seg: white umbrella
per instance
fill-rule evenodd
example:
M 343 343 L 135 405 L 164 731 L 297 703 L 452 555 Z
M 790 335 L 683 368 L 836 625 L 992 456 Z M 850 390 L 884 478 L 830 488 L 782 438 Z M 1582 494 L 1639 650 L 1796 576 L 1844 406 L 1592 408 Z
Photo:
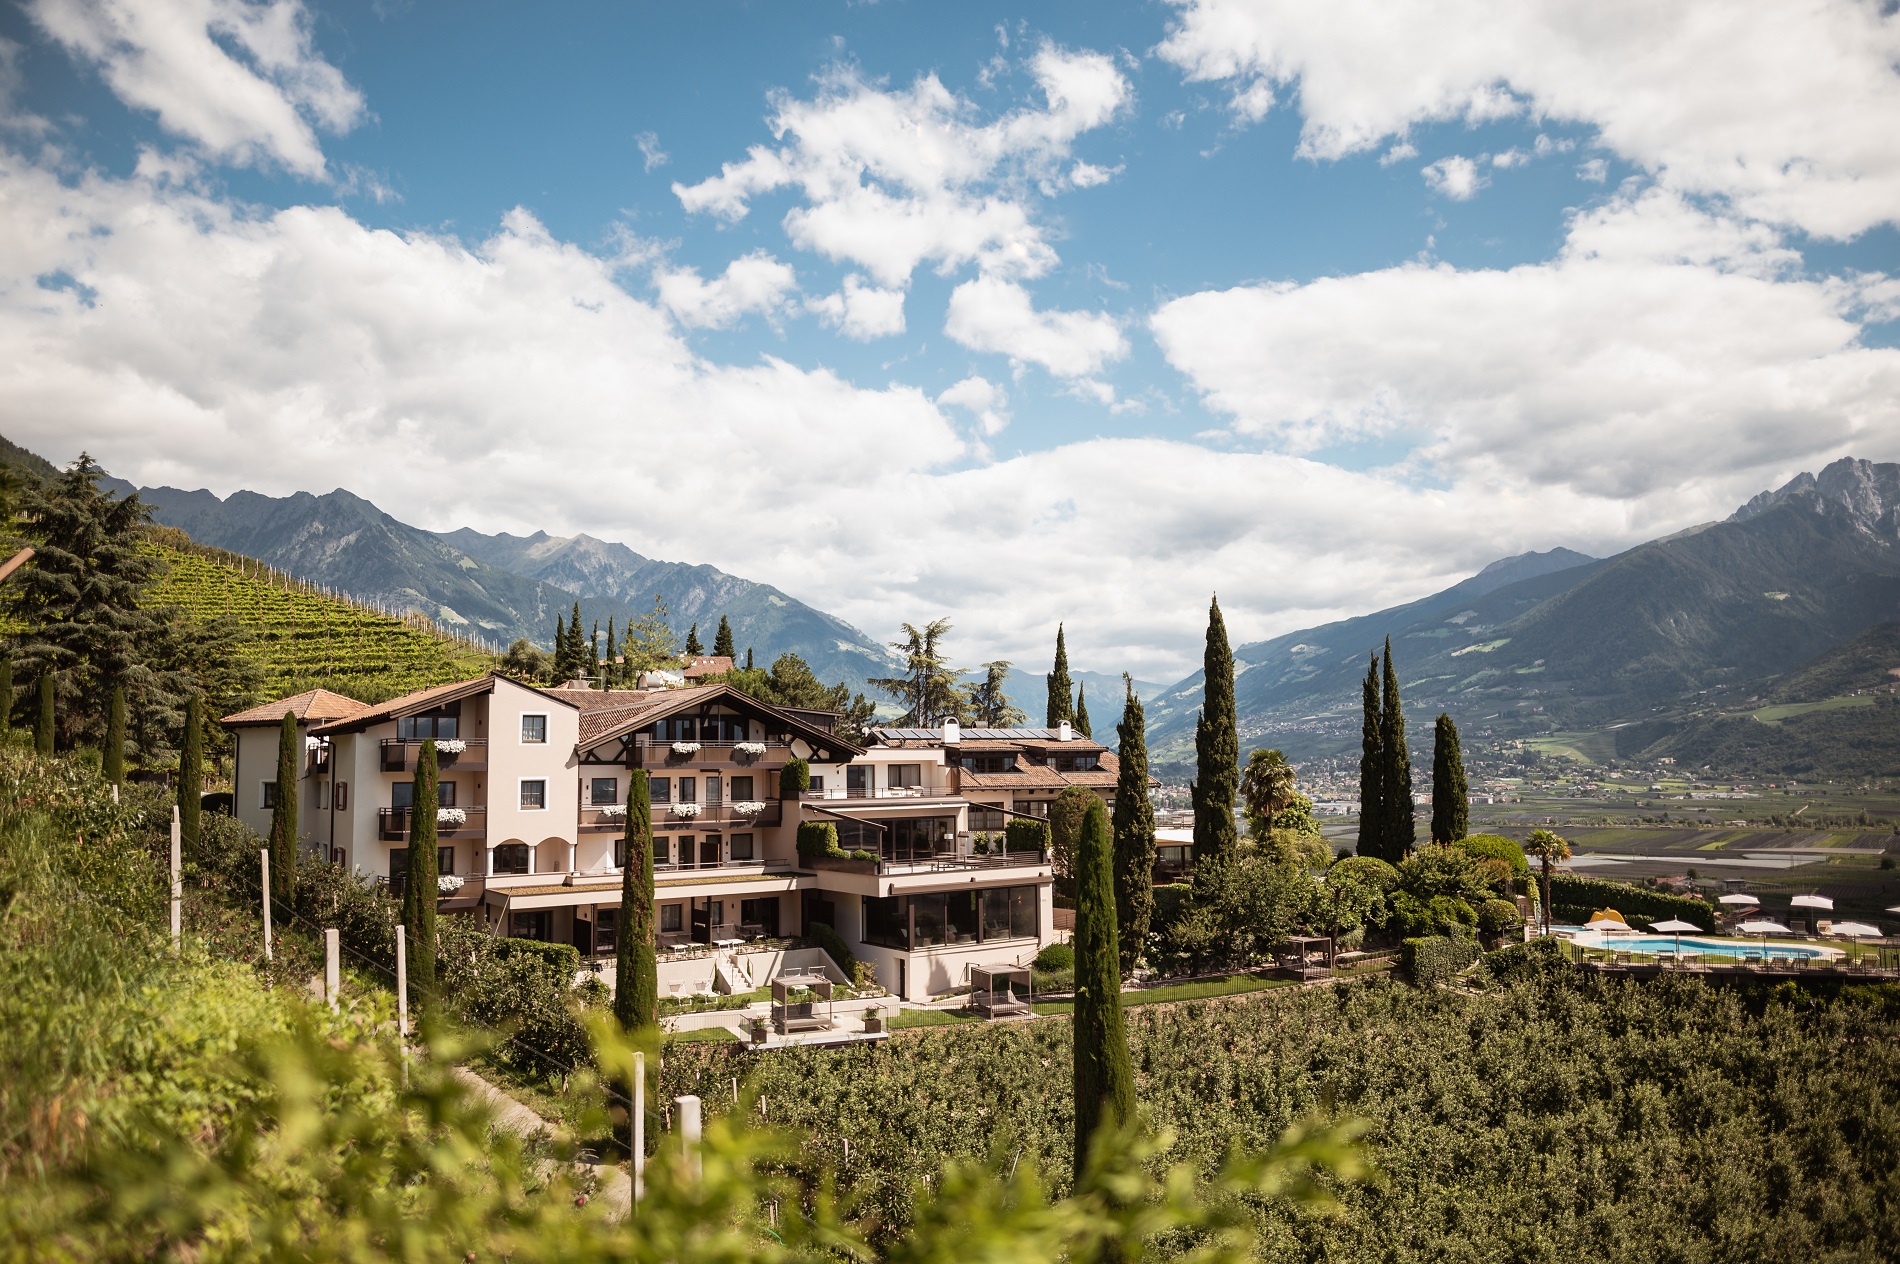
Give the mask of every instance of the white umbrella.
M 1786 927 L 1769 919 L 1758 919 L 1742 923 L 1738 929 L 1745 934 L 1760 934 L 1763 938 L 1763 957 L 1766 962 L 1767 954 L 1765 940 L 1768 934 L 1788 935 L 1793 933 Z
M 1792 907 L 1811 908 L 1832 910 L 1833 904 L 1831 898 L 1811 894 L 1794 896 L 1791 902 Z
M 1694 924 L 1678 919 L 1671 919 L 1650 923 L 1652 930 L 1663 933 L 1673 933 L 1675 937 L 1675 948 L 1678 960 L 1680 960 L 1680 935 L 1684 932 L 1698 932 L 1702 929 Z
M 1900 906 L 1892 906 L 1884 910 L 1890 913 L 1900 914 Z
M 1759 904 L 1759 900 L 1751 895 L 1737 893 L 1720 896 L 1718 902 L 1727 905 L 1739 905 L 1754 906 Z
M 1839 922 L 1832 925 L 1828 933 L 1835 936 L 1856 937 L 1881 937 L 1880 927 L 1856 922 Z

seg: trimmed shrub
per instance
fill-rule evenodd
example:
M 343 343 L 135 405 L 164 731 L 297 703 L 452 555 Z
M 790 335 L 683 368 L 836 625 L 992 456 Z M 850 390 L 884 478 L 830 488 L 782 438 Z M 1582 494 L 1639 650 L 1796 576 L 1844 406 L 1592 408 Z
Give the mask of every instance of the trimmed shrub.
M 1433 986 L 1447 981 L 1481 957 L 1481 951 L 1476 942 L 1465 937 L 1437 936 L 1408 938 L 1402 943 L 1401 970 L 1417 986 Z
M 1477 927 L 1484 935 L 1501 936 L 1522 927 L 1522 918 L 1515 904 L 1502 898 L 1485 902 L 1478 912 Z
M 1408 892 L 1401 891 L 1392 896 L 1386 928 L 1389 932 L 1405 938 L 1444 936 L 1468 937 L 1475 933 L 1478 922 L 1477 915 L 1468 902 L 1456 896 L 1438 895 L 1425 902 Z
M 836 827 L 828 822 L 805 821 L 799 825 L 796 837 L 796 849 L 801 860 L 809 861 L 818 858 L 845 858 L 847 854 L 840 846 Z
M 809 938 L 831 957 L 847 979 L 857 978 L 856 960 L 835 928 L 825 922 L 812 922 L 810 926 Z
M 1480 834 L 1458 840 L 1451 846 L 1476 858 L 1501 860 L 1509 865 L 1513 876 L 1522 878 L 1529 875 L 1529 864 L 1521 845 L 1514 840 L 1500 835 Z
M 1008 821 L 1004 832 L 1007 851 L 1011 853 L 1050 848 L 1051 840 L 1049 826 L 1044 820 L 1013 818 Z
M 848 854 L 849 858 L 855 861 L 864 861 L 875 862 L 880 858 L 877 854 L 865 849 L 854 849 Z
M 580 970 L 581 960 L 578 948 L 571 944 L 558 943 L 511 937 L 497 937 L 495 953 L 499 959 L 538 958 L 548 967 L 568 972 L 570 976 Z
M 1034 958 L 1033 967 L 1038 970 L 1049 971 L 1072 969 L 1075 963 L 1075 956 L 1072 944 L 1058 942 L 1045 945 Z
M 1550 975 L 1567 971 L 1572 967 L 1563 957 L 1559 941 L 1553 938 L 1537 938 L 1528 943 L 1512 945 L 1485 955 L 1481 963 L 1487 975 L 1500 983 L 1531 982 Z
M 810 788 L 810 776 L 808 760 L 794 757 L 783 766 L 780 773 L 780 790 L 781 798 L 794 798 Z
M 1606 879 L 1555 872 L 1551 878 L 1551 900 L 1553 917 L 1560 922 L 1582 923 L 1594 911 L 1607 907 L 1615 909 L 1632 923 L 1679 919 L 1693 923 L 1705 930 L 1714 929 L 1713 907 L 1703 899 L 1657 892 Z

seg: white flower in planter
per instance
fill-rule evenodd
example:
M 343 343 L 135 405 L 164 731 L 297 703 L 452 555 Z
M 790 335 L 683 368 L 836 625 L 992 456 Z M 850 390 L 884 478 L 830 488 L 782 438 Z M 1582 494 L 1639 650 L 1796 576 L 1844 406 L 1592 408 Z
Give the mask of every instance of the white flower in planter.
M 700 814 L 701 807 L 698 802 L 681 802 L 673 805 L 673 811 L 676 815 L 687 818 L 695 817 Z
M 755 817 L 763 813 L 767 806 L 766 802 L 758 801 L 737 801 L 732 804 L 732 810 L 737 814 L 744 817 Z
M 733 748 L 737 753 L 751 757 L 763 756 L 767 749 L 766 744 L 761 742 L 744 741 L 735 743 Z
M 437 882 L 439 894 L 451 894 L 459 890 L 465 882 L 461 877 L 453 875 L 439 875 Z
M 467 818 L 466 813 L 463 809 L 456 807 L 439 807 L 436 816 L 437 824 L 458 827 L 466 823 Z
M 456 755 L 462 753 L 467 749 L 465 741 L 460 739 L 438 739 L 435 745 L 439 754 Z
M 609 804 L 600 806 L 599 810 L 603 818 L 610 819 L 624 819 L 626 812 L 626 804 Z

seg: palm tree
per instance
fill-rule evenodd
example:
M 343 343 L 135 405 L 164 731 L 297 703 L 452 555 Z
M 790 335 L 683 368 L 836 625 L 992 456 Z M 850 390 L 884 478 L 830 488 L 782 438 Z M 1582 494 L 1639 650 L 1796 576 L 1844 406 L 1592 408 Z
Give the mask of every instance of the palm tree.
M 1274 817 L 1290 803 L 1295 792 L 1295 772 L 1279 749 L 1257 749 L 1252 752 L 1241 782 L 1241 793 L 1246 804 L 1250 823 L 1255 829 L 1257 842 L 1268 842 Z
M 1538 829 L 1532 832 L 1524 848 L 1527 855 L 1537 857 L 1541 867 L 1541 885 L 1544 932 L 1548 936 L 1550 929 L 1550 881 L 1553 864 L 1570 859 L 1572 853 L 1571 846 L 1568 841 L 1548 830 Z

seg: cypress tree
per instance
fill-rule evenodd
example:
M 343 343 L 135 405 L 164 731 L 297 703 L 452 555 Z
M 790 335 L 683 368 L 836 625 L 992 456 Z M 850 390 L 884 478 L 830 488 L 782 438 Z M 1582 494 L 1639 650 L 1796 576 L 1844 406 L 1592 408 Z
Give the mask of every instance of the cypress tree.
M 607 639 L 606 659 L 601 663 L 602 673 L 601 689 L 610 689 L 617 680 L 618 674 L 616 665 L 613 661 L 617 652 L 617 645 L 614 620 L 610 617 Z
M 1232 655 L 1217 599 L 1211 603 L 1204 658 L 1204 702 L 1196 726 L 1197 772 L 1191 792 L 1194 813 L 1193 852 L 1196 860 L 1232 856 L 1238 847 L 1238 831 L 1233 811 L 1239 788 L 1239 764 Z
M 438 869 L 437 860 L 438 758 L 434 740 L 425 740 L 419 753 L 413 784 L 408 855 L 402 914 L 409 941 L 408 970 L 413 1000 L 419 1010 L 427 1012 L 433 1009 L 437 975 L 436 928 L 438 897 Z
M 557 678 L 557 683 L 561 683 L 570 678 L 563 670 L 567 660 L 567 639 L 564 619 L 557 613 L 557 626 L 553 644 L 553 659 L 554 673 Z
M 1415 836 L 1411 765 L 1399 688 L 1388 636 L 1386 640 L 1383 667 L 1382 712 L 1383 726 L 1381 736 L 1384 760 L 1383 792 L 1386 821 L 1384 840 L 1387 859 L 1395 863 L 1413 849 Z
M 56 714 L 53 670 L 49 664 L 42 669 L 38 684 L 38 707 L 34 733 L 36 753 L 43 757 L 51 757 L 55 750 L 55 732 Z
M 276 790 L 270 828 L 269 843 L 273 901 L 288 905 L 294 897 L 299 847 L 298 824 L 298 784 L 301 753 L 295 713 L 287 710 L 281 721 L 276 777 Z
M 1086 737 L 1092 738 L 1092 730 L 1085 703 L 1085 685 L 1079 685 L 1077 689 L 1073 721 L 1073 729 Z
M 586 660 L 586 643 L 580 630 L 581 618 L 577 599 L 573 604 L 562 649 L 567 667 L 560 683 L 564 683 L 582 674 Z
M 648 773 L 637 769 L 630 773 L 623 847 L 623 880 L 616 943 L 616 983 L 614 1013 L 622 1028 L 628 1031 L 658 1027 L 653 851 Z
M 183 737 L 180 746 L 177 782 L 177 800 L 181 830 L 181 848 L 185 854 L 198 858 L 201 847 L 201 816 L 203 777 L 202 704 L 199 695 L 192 693 L 186 699 Z
M 1072 683 L 1069 673 L 1064 627 L 1059 623 L 1053 670 L 1047 677 L 1047 727 L 1054 730 L 1064 721 L 1073 720 L 1072 697 Z
M 593 625 L 588 650 L 587 660 L 588 676 L 598 683 L 601 669 L 600 636 L 597 618 Z
M 689 656 L 701 656 L 704 652 L 703 647 L 697 636 L 697 623 L 690 624 L 688 637 L 685 643 L 684 653 Z
M 1434 740 L 1432 842 L 1446 844 L 1466 837 L 1468 833 L 1469 811 L 1468 785 L 1462 759 L 1459 731 L 1447 713 L 1441 713 L 1436 722 Z
M 749 646 L 748 649 L 745 662 L 745 670 L 750 671 L 754 670 L 754 657 L 753 648 Z
M 722 614 L 716 634 L 713 650 L 714 655 L 737 659 L 732 631 L 727 617 Z
M 1092 798 L 1085 817 L 1076 853 L 1077 901 L 1075 934 L 1074 1083 L 1074 1172 L 1079 1181 L 1085 1167 L 1089 1149 L 1098 1131 L 1133 1121 L 1136 1106 L 1131 1062 L 1123 1024 L 1111 834 L 1106 811 L 1099 798 Z
M 1123 716 L 1117 728 L 1119 763 L 1113 815 L 1116 904 L 1121 973 L 1126 976 L 1142 953 L 1154 910 L 1155 818 L 1149 791 L 1149 764 L 1145 741 L 1145 715 L 1142 701 L 1133 693 L 1131 677 L 1124 675 L 1126 694 Z
M 1385 821 L 1383 790 L 1384 777 L 1383 732 L 1378 656 L 1373 652 L 1363 686 L 1362 756 L 1360 761 L 1358 838 L 1356 851 L 1359 855 L 1385 859 L 1387 854 L 1383 844 Z
M 126 736 L 126 705 L 123 687 L 115 684 L 110 695 L 108 722 L 104 748 L 102 772 L 109 783 L 122 786 L 125 780 L 124 767 L 124 751 Z
M 13 684 L 13 670 L 10 658 L 0 658 L 0 744 L 11 737 L 12 730 Z

